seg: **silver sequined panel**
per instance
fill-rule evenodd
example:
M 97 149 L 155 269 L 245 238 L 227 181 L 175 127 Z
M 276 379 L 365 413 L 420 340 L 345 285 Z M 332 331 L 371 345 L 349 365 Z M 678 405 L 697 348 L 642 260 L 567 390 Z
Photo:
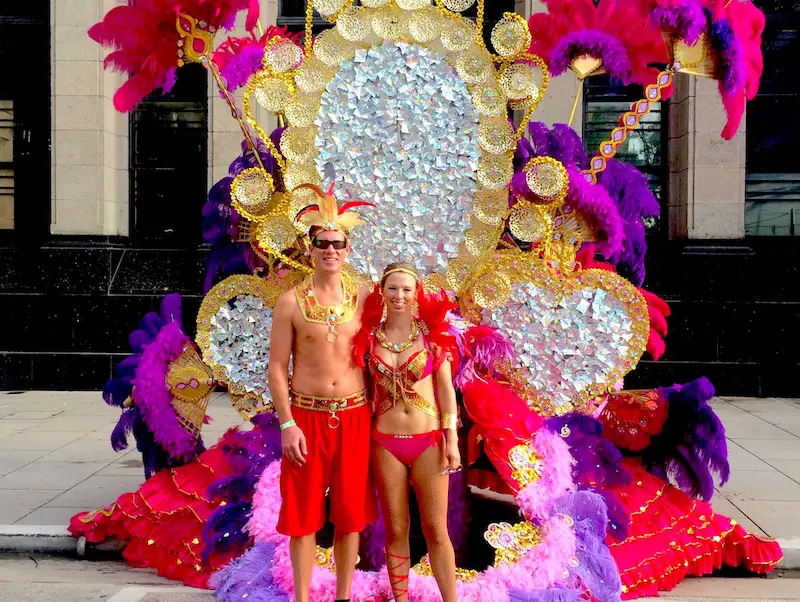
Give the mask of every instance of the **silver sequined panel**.
M 354 254 L 350 257 L 354 267 L 376 279 L 385 265 L 395 261 L 412 261 L 424 272 L 443 271 L 449 258 L 455 256 L 468 226 L 473 197 L 477 187 L 475 175 L 480 154 L 478 138 L 478 116 L 473 106 L 468 88 L 442 56 L 416 45 L 388 42 L 367 50 L 360 50 L 354 59 L 343 63 L 323 94 L 316 143 L 319 150 L 317 166 L 325 185 L 335 181 L 338 199 L 359 199 L 374 202 L 378 208 L 358 210 L 369 223 L 357 229 L 353 237 Z
M 247 295 L 241 295 L 232 303 L 232 307 L 224 306 L 213 316 L 210 337 L 212 359 L 224 367 L 231 382 L 243 387 L 245 391 L 261 396 L 265 401 L 270 399 L 267 387 L 267 368 L 269 357 L 269 340 L 272 323 L 272 309 L 264 305 L 262 297 Z
M 482 310 L 484 321 L 500 330 L 514 344 L 518 363 L 528 374 L 531 386 L 557 404 L 567 403 L 594 382 L 610 386 L 615 383 L 604 382 L 607 374 L 624 361 L 633 335 L 632 322 L 623 304 L 602 290 L 587 288 L 578 289 L 560 302 L 553 293 L 529 283 L 517 285 L 506 305 L 496 310 Z

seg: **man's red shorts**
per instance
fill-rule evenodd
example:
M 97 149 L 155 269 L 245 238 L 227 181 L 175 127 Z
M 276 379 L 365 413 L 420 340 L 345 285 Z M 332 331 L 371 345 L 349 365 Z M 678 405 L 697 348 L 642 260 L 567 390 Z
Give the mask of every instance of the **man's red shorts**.
M 317 533 L 325 524 L 325 496 L 330 487 L 331 521 L 340 533 L 359 532 L 377 519 L 377 505 L 370 472 L 371 409 L 368 404 L 336 413 L 340 422 L 337 428 L 329 427 L 331 413 L 294 407 L 292 409 L 293 418 L 306 437 L 308 451 L 305 466 L 297 467 L 284 458 L 281 466 L 280 485 L 282 501 L 277 528 L 278 532 L 287 536 L 298 537 Z

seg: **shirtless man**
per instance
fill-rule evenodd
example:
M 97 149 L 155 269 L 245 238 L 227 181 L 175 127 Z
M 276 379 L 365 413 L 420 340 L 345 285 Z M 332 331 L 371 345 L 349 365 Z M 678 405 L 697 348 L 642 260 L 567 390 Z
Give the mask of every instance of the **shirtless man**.
M 357 558 L 360 531 L 377 518 L 376 501 L 369 470 L 371 410 L 366 398 L 364 374 L 352 361 L 352 339 L 359 330 L 361 312 L 367 293 L 360 290 L 357 283 L 342 272 L 350 247 L 348 239 L 349 229 L 360 223 L 351 212 L 340 214 L 332 197 L 316 190 L 321 202 L 315 210 L 319 215 L 310 231 L 314 272 L 306 281 L 280 296 L 274 309 L 269 368 L 269 385 L 280 422 L 283 454 L 280 483 L 282 502 L 277 530 L 289 538 L 296 602 L 308 602 L 311 576 L 315 560 L 316 534 L 325 523 L 325 494 L 330 487 L 331 521 L 335 525 L 334 550 L 337 579 L 336 600 L 348 600 Z M 290 358 L 294 361 L 290 386 L 288 374 Z

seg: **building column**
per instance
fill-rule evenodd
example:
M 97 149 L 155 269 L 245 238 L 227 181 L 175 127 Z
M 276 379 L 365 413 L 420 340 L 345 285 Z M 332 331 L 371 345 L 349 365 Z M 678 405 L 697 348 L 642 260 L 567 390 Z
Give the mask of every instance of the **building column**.
M 128 116 L 118 113 L 113 106 L 113 94 L 125 80 L 125 76 L 103 70 L 103 61 L 106 51 L 88 37 L 87 32 L 109 10 L 118 4 L 115 0 L 104 0 L 94 3 L 72 0 L 57 0 L 51 4 L 52 74 L 52 168 L 51 232 L 55 234 L 128 235 Z
M 212 185 L 227 175 L 230 163 L 241 154 L 243 137 L 240 127 L 232 115 L 226 101 L 220 96 L 219 89 L 213 77 L 209 76 L 209 176 Z M 264 30 L 271 25 L 276 25 L 278 9 L 278 0 L 261 0 L 260 22 Z M 268 133 L 277 127 L 277 120 L 274 115 L 268 113 L 255 103 L 254 116 Z M 240 36 L 246 35 L 245 26 L 245 14 L 241 13 L 235 28 L 229 35 Z M 243 108 L 243 90 L 240 89 L 234 96 L 241 113 Z M 223 38 L 221 33 L 217 43 L 221 43 Z
M 726 115 L 718 93 L 716 81 L 677 73 L 675 92 L 670 105 L 669 149 L 670 169 L 668 216 L 670 238 L 710 239 L 739 239 L 744 237 L 745 195 L 746 124 L 744 118 L 734 140 L 724 141 L 719 135 L 726 121 Z
M 582 136 L 583 117 L 583 106 L 582 89 L 580 81 L 574 73 L 570 71 L 558 77 L 551 77 L 548 88 L 543 99 L 532 117 L 534 121 L 545 122 L 550 128 L 556 123 L 569 123 L 573 107 L 575 105 L 575 115 L 571 126 L 578 134 Z M 516 0 L 515 11 L 525 17 L 526 21 L 532 14 L 547 12 L 545 4 L 539 0 Z

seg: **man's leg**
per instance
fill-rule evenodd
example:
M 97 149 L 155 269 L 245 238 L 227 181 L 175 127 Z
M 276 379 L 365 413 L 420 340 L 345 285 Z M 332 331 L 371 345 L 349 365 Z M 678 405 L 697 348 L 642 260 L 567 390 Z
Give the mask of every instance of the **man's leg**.
M 309 592 L 316 551 L 316 535 L 312 534 L 306 536 L 290 538 L 290 555 L 292 564 L 296 602 L 309 602 Z
M 359 543 L 359 533 L 340 533 L 338 529 L 334 532 L 334 555 L 336 567 L 337 583 L 336 600 L 349 600 L 353 576 L 358 555 Z

